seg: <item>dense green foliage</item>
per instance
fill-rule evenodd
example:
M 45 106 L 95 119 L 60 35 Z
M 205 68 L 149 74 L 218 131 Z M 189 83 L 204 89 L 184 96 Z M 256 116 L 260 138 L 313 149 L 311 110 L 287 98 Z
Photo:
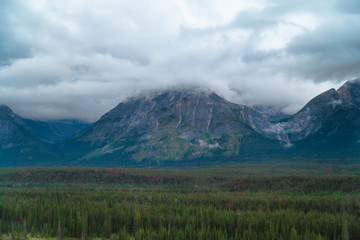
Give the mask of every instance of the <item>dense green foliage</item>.
M 31 237 L 56 237 L 61 232 L 62 237 L 122 239 L 360 239 L 360 198 L 359 189 L 360 177 L 356 175 L 342 176 L 328 176 L 329 172 L 320 171 L 318 175 L 295 175 L 239 176 L 233 173 L 239 170 L 222 169 L 194 170 L 190 171 L 180 170 L 98 169 L 88 168 L 36 169 L 0 169 L 0 236 L 23 236 L 24 231 Z

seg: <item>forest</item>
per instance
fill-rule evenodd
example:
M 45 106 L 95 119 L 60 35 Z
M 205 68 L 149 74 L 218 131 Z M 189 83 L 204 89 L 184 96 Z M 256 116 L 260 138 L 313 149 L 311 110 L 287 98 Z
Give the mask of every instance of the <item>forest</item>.
M 358 166 L 333 166 L 313 165 L 310 170 L 308 165 L 273 165 L 255 164 L 224 168 L 181 170 L 90 168 L 16 168 L 0 169 L 0 239 L 154 239 L 360 239 L 360 178 Z

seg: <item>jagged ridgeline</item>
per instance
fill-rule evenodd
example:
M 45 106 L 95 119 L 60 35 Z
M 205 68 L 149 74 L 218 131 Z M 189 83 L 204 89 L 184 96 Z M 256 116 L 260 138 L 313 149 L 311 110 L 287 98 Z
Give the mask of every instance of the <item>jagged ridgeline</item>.
M 274 118 L 251 107 L 233 103 L 212 92 L 198 89 L 181 89 L 163 91 L 129 98 L 104 115 L 97 121 L 85 129 L 80 125 L 72 124 L 73 134 L 63 134 L 63 126 L 58 125 L 58 131 L 54 133 L 54 128 L 45 123 L 40 124 L 35 121 L 22 119 L 3 106 L 1 112 L 1 154 L 8 162 L 2 165 L 39 165 L 37 154 L 44 154 L 50 159 L 56 159 L 51 165 L 116 166 L 164 166 L 174 164 L 178 166 L 190 165 L 201 166 L 210 162 L 215 163 L 276 159 L 343 158 L 352 158 L 360 156 L 359 146 L 360 112 L 360 80 L 346 82 L 339 90 L 332 89 L 319 95 L 313 99 L 297 113 L 284 119 Z

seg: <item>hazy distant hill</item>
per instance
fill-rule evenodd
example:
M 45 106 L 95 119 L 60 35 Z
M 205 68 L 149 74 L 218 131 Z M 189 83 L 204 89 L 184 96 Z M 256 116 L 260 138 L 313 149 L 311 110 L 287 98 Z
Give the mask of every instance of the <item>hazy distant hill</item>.
M 20 165 L 24 166 L 39 165 L 49 165 L 56 164 L 59 158 L 54 146 L 50 144 L 52 143 L 60 142 L 87 127 L 88 124 L 77 121 L 60 121 L 44 122 L 24 119 L 13 113 L 13 112 L 8 106 L 0 105 L 0 166 L 16 166 Z

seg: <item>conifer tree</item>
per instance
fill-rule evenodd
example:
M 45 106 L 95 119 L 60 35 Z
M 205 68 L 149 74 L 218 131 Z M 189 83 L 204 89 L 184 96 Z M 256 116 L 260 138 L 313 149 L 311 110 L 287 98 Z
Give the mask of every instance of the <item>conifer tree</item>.
M 23 239 L 26 240 L 27 238 L 27 229 L 26 222 L 26 218 L 24 218 L 23 223 Z
M 290 238 L 288 239 L 293 240 L 297 240 L 298 239 L 297 236 L 297 232 L 295 228 L 293 227 L 292 226 L 290 233 Z
M 349 240 L 349 234 L 347 222 L 345 215 L 343 218 L 342 231 L 342 236 L 343 238 L 341 239 L 345 240 Z
M 58 224 L 57 239 L 57 240 L 61 240 L 62 238 L 62 234 L 61 223 L 59 219 Z

